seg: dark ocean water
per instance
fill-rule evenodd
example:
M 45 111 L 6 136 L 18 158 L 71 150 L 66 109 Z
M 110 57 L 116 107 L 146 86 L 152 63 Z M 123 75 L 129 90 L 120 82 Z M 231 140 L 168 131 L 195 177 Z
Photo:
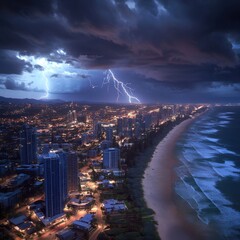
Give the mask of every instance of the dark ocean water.
M 210 110 L 196 121 L 190 127 L 182 136 L 177 145 L 177 155 L 180 161 L 180 165 L 175 169 L 179 178 L 175 187 L 176 192 L 183 200 L 187 202 L 196 213 L 199 219 L 205 224 L 219 233 L 222 239 L 240 239 L 240 107 L 219 107 Z

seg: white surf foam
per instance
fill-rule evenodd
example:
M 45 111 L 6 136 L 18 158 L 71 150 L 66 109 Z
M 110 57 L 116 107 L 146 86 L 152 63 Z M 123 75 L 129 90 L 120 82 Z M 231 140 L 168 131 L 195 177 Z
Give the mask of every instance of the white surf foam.
M 206 134 L 213 134 L 218 132 L 218 130 L 216 129 L 205 129 L 207 130 L 202 130 L 199 132 Z
M 224 178 L 225 177 L 230 177 L 228 176 L 235 177 L 240 177 L 240 171 L 239 169 L 235 167 L 234 163 L 231 161 L 225 161 L 224 163 L 220 163 L 212 162 L 210 163 L 213 167 L 216 172 L 218 172 L 219 175 Z

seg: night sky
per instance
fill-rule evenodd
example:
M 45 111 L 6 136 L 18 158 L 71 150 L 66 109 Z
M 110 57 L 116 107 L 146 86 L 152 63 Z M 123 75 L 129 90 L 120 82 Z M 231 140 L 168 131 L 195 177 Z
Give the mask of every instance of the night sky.
M 203 103 L 207 102 L 216 103 L 240 102 L 240 0 L 102 0 L 0 0 L 0 96 L 16 98 L 40 98 L 87 101 L 96 102 L 128 102 L 129 98 L 122 87 L 109 76 L 109 68 L 114 74 L 117 80 L 122 81 L 129 94 L 136 97 L 143 103 L 187 103 Z M 119 92 L 114 88 L 119 86 Z

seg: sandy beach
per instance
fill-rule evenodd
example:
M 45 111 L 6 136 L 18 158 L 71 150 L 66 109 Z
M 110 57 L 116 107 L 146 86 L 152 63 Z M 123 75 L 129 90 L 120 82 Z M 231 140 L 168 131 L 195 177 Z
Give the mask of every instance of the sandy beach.
M 177 165 L 178 161 L 175 156 L 174 151 L 176 142 L 181 135 L 194 120 L 195 119 L 189 119 L 184 121 L 171 130 L 168 134 L 157 146 L 150 162 L 144 174 L 143 183 L 144 197 L 148 207 L 152 209 L 155 213 L 154 217 L 158 225 L 157 226 L 158 233 L 162 240 L 172 240 L 205 239 L 202 235 L 203 230 L 201 226 L 196 225 L 196 221 L 191 224 L 186 218 L 185 211 L 189 211 L 188 206 L 181 206 L 181 210 L 179 209 L 179 205 L 176 204 L 177 200 L 174 190 L 174 185 L 176 178 L 175 170 L 174 169 Z

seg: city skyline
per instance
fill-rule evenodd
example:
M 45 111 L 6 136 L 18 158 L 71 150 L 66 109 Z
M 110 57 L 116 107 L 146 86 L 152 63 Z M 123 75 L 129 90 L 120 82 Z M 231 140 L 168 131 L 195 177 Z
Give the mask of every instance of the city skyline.
M 239 102 L 240 85 L 239 80 L 239 62 L 240 44 L 239 40 L 240 14 L 240 3 L 236 1 L 217 1 L 212 2 L 192 1 L 188 3 L 181 1 L 152 0 L 144 1 L 129 0 L 125 1 L 62 1 L 27 1 L 23 3 L 18 1 L 1 1 L 0 29 L 2 33 L 0 39 L 0 96 L 14 98 L 59 99 L 67 101 L 74 101 L 134 103 L 220 103 Z
M 36 101 L 32 103 L 12 102 L 1 101 L 0 164 L 1 188 L 0 194 L 1 224 L 1 237 L 5 239 L 63 239 L 67 236 L 72 240 L 83 235 L 90 240 L 97 240 L 104 234 L 106 240 L 110 238 L 114 232 L 114 238 L 130 239 L 155 239 L 164 238 L 172 240 L 181 239 L 211 239 L 236 238 L 240 236 L 237 230 L 240 215 L 239 208 L 239 180 L 239 150 L 238 143 L 240 107 L 235 105 L 185 104 L 90 104 L 64 102 L 50 103 Z M 173 231 L 178 227 L 181 231 Z

